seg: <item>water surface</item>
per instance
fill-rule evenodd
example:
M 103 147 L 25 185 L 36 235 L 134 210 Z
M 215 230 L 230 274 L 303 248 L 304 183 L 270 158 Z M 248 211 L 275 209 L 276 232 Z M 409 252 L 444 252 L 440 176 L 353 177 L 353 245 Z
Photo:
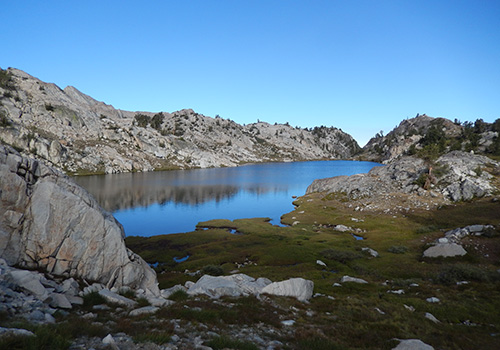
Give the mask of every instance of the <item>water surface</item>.
M 162 234 L 186 232 L 193 231 L 198 222 L 214 219 L 227 219 L 232 220 L 240 218 L 269 217 L 272 224 L 279 224 L 281 215 L 293 210 L 292 196 L 302 196 L 314 179 L 343 175 L 350 175 L 367 172 L 379 163 L 352 161 L 311 161 L 305 162 L 255 164 L 231 168 L 220 168 L 119 174 L 79 177 L 74 178 L 77 182 L 88 190 L 106 210 L 111 211 L 124 227 L 126 235 L 152 236 Z

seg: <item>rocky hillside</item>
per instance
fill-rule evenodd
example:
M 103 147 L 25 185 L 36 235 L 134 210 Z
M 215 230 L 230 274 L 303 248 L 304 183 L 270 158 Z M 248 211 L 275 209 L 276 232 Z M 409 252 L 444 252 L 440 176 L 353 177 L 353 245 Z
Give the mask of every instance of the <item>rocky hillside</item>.
M 95 100 L 70 86 L 63 90 L 53 84 L 43 82 L 20 70 L 10 68 L 0 71 L 0 139 L 23 153 L 45 161 L 68 173 L 112 173 L 161 169 L 232 166 L 250 162 L 287 161 L 322 159 L 349 158 L 359 150 L 359 146 L 351 136 L 333 127 L 318 127 L 309 130 L 278 124 L 273 125 L 261 122 L 242 126 L 228 119 L 207 117 L 188 109 L 170 113 L 129 112 L 116 109 L 109 105 Z
M 453 150 L 479 153 L 500 155 L 500 118 L 493 123 L 487 123 L 480 119 L 473 122 L 461 122 L 457 120 L 453 122 L 444 118 L 433 118 L 424 114 L 403 121 L 394 129 L 385 136 L 380 133 L 370 140 L 363 150 L 361 158 L 387 163 L 404 155 L 414 155 L 426 159 L 435 159 L 448 152 Z
M 125 247 L 123 228 L 112 215 L 100 208 L 96 201 L 84 190 L 63 174 L 33 159 L 23 157 L 13 148 L 0 146 L 0 258 L 4 258 L 7 264 L 46 272 L 58 276 L 79 278 L 91 282 L 103 283 L 110 288 L 126 286 L 142 290 L 151 295 L 159 294 L 155 272 L 137 255 Z

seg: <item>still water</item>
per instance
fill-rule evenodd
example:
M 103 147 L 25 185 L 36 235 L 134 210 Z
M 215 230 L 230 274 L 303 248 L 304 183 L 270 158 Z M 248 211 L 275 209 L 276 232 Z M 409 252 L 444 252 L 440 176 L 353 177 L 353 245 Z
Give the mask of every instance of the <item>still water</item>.
M 76 177 L 75 181 L 88 190 L 98 201 L 102 207 L 111 212 L 124 227 L 127 236 L 133 235 L 146 236 L 193 231 L 198 222 L 214 219 L 228 219 L 232 220 L 240 218 L 265 217 L 271 218 L 271 223 L 277 225 L 282 215 L 293 210 L 292 196 L 302 196 L 314 179 L 343 175 L 350 175 L 367 172 L 379 163 L 354 161 L 320 161 L 255 164 L 231 168 L 220 168 L 120 174 L 94 176 Z

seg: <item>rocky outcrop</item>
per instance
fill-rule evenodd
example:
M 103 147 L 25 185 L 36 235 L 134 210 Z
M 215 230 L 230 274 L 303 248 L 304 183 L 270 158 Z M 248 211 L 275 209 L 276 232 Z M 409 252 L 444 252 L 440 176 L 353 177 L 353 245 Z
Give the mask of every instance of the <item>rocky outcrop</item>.
M 434 245 L 426 249 L 423 253 L 423 257 L 429 258 L 440 257 L 449 257 L 462 256 L 467 254 L 467 252 L 460 243 L 462 239 L 468 236 L 481 236 L 489 232 L 494 232 L 495 228 L 491 225 L 482 225 L 479 224 L 475 225 L 470 225 L 466 227 L 447 231 L 444 236 L 438 239 L 434 244 Z
M 265 294 L 294 297 L 301 301 L 307 301 L 312 297 L 314 285 L 312 281 L 299 278 L 293 278 L 285 281 L 277 282 L 273 282 L 266 278 L 260 278 L 256 279 L 244 274 L 235 274 L 227 276 L 216 276 L 204 275 L 195 283 L 191 283 L 187 286 L 187 294 L 192 295 L 203 294 L 217 299 L 223 296 L 229 296 L 234 297 Z
M 312 129 L 295 128 L 286 124 L 270 124 L 263 122 L 241 125 L 228 119 L 207 117 L 188 109 L 170 113 L 133 112 L 118 110 L 109 105 L 95 100 L 72 87 L 61 89 L 55 85 L 43 82 L 22 71 L 10 68 L 1 72 L 8 82 L 0 86 L 0 139 L 35 158 L 43 160 L 60 169 L 70 173 L 110 173 L 155 170 L 153 169 L 233 166 L 251 162 L 284 161 L 349 158 L 361 149 L 353 138 L 339 129 L 331 127 L 319 127 Z
M 461 123 L 457 120 L 453 122 L 444 118 L 433 118 L 426 115 L 418 115 L 414 118 L 406 119 L 386 135 L 379 133 L 368 142 L 359 156 L 361 159 L 377 161 L 387 164 L 406 155 L 412 155 L 416 154 L 436 156 L 455 150 L 470 151 L 477 153 L 500 153 L 500 140 L 499 136 L 500 126 L 500 119 L 491 124 L 479 119 L 474 123 L 468 122 Z
M 35 160 L 21 156 L 18 152 L 9 147 L 0 146 L 0 257 L 4 258 L 8 264 L 30 269 L 40 269 L 59 276 L 72 277 L 103 283 L 107 288 L 126 286 L 144 290 L 151 294 L 159 294 L 155 272 L 137 255 L 125 247 L 123 229 L 113 216 L 99 207 L 96 201 L 83 189 L 59 172 Z
M 453 201 L 466 200 L 490 195 L 497 190 L 494 183 L 494 176 L 489 172 L 496 173 L 500 170 L 500 163 L 484 156 L 457 151 L 453 151 L 438 158 L 434 165 L 416 157 L 403 157 L 385 166 L 375 167 L 368 173 L 349 176 L 344 176 L 315 180 L 308 188 L 306 193 L 320 192 L 339 193 L 352 200 L 368 198 L 391 193 L 399 193 L 423 195 L 429 194 L 435 197 Z

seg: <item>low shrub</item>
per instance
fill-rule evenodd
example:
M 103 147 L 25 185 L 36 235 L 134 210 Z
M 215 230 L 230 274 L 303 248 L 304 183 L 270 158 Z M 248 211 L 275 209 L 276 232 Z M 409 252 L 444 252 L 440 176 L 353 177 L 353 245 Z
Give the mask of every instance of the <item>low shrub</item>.
M 456 264 L 446 266 L 441 269 L 437 277 L 437 282 L 441 284 L 448 285 L 454 284 L 460 281 L 469 281 L 486 282 L 499 278 L 495 275 L 499 274 L 494 275 L 483 269 L 479 267 L 467 264 Z
M 212 265 L 207 265 L 202 269 L 202 273 L 205 274 L 207 274 L 213 276 L 219 276 L 224 274 L 224 272 L 222 268 L 218 266 Z
M 215 350 L 219 350 L 229 348 L 229 349 L 248 350 L 258 350 L 259 348 L 254 344 L 250 342 L 246 341 L 242 341 L 234 339 L 224 336 L 214 337 L 209 343 L 208 341 L 208 346 Z
M 189 296 L 186 291 L 182 290 L 178 290 L 176 291 L 170 295 L 168 299 L 170 300 L 177 301 L 182 301 L 187 300 Z
M 403 254 L 407 252 L 408 251 L 408 247 L 404 246 L 391 246 L 388 250 L 388 252 L 395 254 Z
M 349 251 L 345 251 L 333 249 L 329 249 L 322 251 L 320 254 L 325 258 L 331 260 L 337 261 L 343 264 L 345 264 L 350 261 L 357 259 L 362 258 L 362 254 L 360 253 L 353 252 Z
M 83 304 L 84 307 L 91 307 L 95 305 L 103 304 L 107 303 L 106 302 L 105 298 L 101 296 L 98 292 L 92 292 L 83 296 L 84 303 Z

